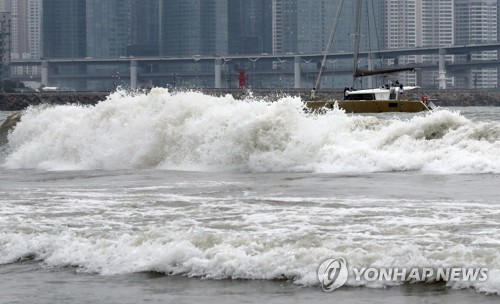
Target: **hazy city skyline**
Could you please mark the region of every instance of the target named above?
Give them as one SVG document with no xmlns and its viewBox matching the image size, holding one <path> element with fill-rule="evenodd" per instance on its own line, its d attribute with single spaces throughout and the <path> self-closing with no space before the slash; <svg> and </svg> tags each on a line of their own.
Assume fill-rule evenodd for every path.
<svg viewBox="0 0 500 304">
<path fill-rule="evenodd" d="M 0 10 L 10 12 L 11 23 L 8 44 L 3 49 L 4 55 L 15 59 L 30 58 L 96 58 L 142 56 L 186 56 L 201 55 L 315 53 L 324 52 L 339 0 L 195 0 L 188 2 L 181 0 L 0 0 Z M 362 49 L 371 50 L 495 43 L 498 39 L 498 0 L 369 0 L 364 2 L 362 24 Z M 466 87 L 498 87 L 498 73 L 496 68 L 473 70 L 446 78 L 447 85 Z M 351 52 L 353 47 L 353 1 L 345 1 L 331 52 Z M 469 56 L 448 55 L 447 60 L 453 62 L 464 60 L 497 60 L 497 51 L 473 53 Z M 405 83 L 422 83 L 428 86 L 444 75 L 436 71 L 417 79 L 415 74 L 404 74 Z M 398 57 L 399 64 L 432 63 L 439 59 L 433 55 Z M 271 68 L 259 64 L 256 68 Z M 385 64 L 392 64 L 393 60 L 386 60 Z M 39 73 L 38 69 L 33 69 L 32 73 Z"/>
<path fill-rule="evenodd" d="M 210 54 L 216 51 L 221 53 L 296 52 L 323 52 L 339 0 L 210 0 L 190 2 L 179 0 L 101 0 L 0 0 L 0 11 L 12 12 L 12 52 L 16 58 L 26 57 L 28 53 L 35 57 L 37 51 L 40 57 L 68 53 L 71 58 L 73 52 L 87 56 L 114 56 L 147 53 L 170 53 L 175 55 Z M 381 0 L 377 1 L 366 1 L 367 5 L 364 9 L 365 28 L 377 28 L 378 36 L 372 38 L 372 46 L 379 48 L 392 48 L 414 46 L 433 46 L 454 44 L 456 39 L 460 44 L 490 42 L 498 36 L 497 0 Z M 486 6 L 487 14 L 474 17 L 488 23 L 487 36 L 479 34 L 471 35 L 464 34 L 464 11 L 467 6 Z M 347 51 L 351 42 L 353 1 L 345 1 L 339 29 L 333 47 Z M 54 33 L 69 36 L 65 45 L 53 38 Z M 79 50 L 68 51 L 72 42 Z"/>
</svg>

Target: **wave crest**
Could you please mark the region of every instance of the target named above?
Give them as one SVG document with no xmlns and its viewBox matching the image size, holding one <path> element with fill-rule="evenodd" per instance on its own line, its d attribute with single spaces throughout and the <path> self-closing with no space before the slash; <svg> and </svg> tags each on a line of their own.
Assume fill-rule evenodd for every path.
<svg viewBox="0 0 500 304">
<path fill-rule="evenodd" d="M 5 168 L 32 168 L 52 170 L 153 168 L 207 170 L 290 171 L 304 171 L 342 173 L 411 170 L 450 173 L 500 173 L 500 123 L 473 122 L 455 112 L 443 110 L 413 116 L 407 119 L 395 118 L 384 119 L 373 116 L 349 115 L 340 110 L 334 110 L 324 115 L 316 115 L 305 113 L 300 98 L 284 97 L 272 103 L 250 97 L 244 100 L 236 100 L 230 95 L 215 97 L 196 92 L 172 93 L 165 89 L 155 88 L 148 94 L 126 94 L 118 91 L 96 106 L 71 105 L 48 107 L 31 107 L 26 110 L 21 121 L 9 136 L 8 152 L 3 164 Z"/>
</svg>

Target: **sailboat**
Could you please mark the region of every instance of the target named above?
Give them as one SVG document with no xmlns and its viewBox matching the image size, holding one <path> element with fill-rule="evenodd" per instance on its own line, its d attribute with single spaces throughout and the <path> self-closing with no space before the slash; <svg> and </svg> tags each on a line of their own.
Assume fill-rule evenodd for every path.
<svg viewBox="0 0 500 304">
<path fill-rule="evenodd" d="M 337 103 L 339 108 L 343 109 L 349 113 L 369 113 L 392 112 L 413 112 L 430 111 L 434 106 L 425 95 L 420 98 L 415 98 L 415 93 L 421 88 L 417 86 L 405 86 L 397 82 L 394 84 L 389 84 L 376 88 L 356 90 L 356 89 L 344 89 L 344 99 L 336 101 L 312 100 L 306 102 L 307 107 L 313 111 L 328 108 L 333 108 Z M 408 71 L 414 71 L 414 67 L 407 67 L 377 70 L 363 70 L 359 68 L 359 54 L 361 31 L 361 13 L 362 5 L 361 0 L 356 0 L 355 5 L 355 32 L 354 49 L 353 88 L 355 86 L 357 78 L 362 77 Z M 323 59 L 316 83 L 318 89 L 321 79 L 322 72 L 326 63 L 327 55 L 328 51 L 331 47 L 344 0 L 340 0 L 338 10 Z"/>
</svg>

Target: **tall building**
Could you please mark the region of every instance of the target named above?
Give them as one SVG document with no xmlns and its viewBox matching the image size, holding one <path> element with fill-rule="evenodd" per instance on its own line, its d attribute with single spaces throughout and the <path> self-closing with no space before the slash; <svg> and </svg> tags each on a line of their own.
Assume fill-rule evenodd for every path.
<svg viewBox="0 0 500 304">
<path fill-rule="evenodd" d="M 297 0 L 272 0 L 272 50 L 274 54 L 280 54 L 293 52 L 297 52 L 298 48 L 297 21 Z"/>
<path fill-rule="evenodd" d="M 9 0 L 12 18 L 11 53 L 12 59 L 29 59 L 34 58 L 36 59 L 41 57 L 41 12 L 42 0 Z M 35 74 L 39 72 L 39 68 L 35 67 L 17 67 L 13 73 L 22 74 Z"/>
<path fill-rule="evenodd" d="M 28 1 L 24 0 L 11 1 L 12 32 L 11 38 L 12 46 L 11 52 L 13 58 L 21 58 L 25 57 L 24 54 L 28 53 L 29 49 L 28 41 L 27 28 L 27 2 Z"/>
<path fill-rule="evenodd" d="M 10 63 L 11 41 L 11 14 L 8 12 L 0 12 L 0 51 L 1 61 L 0 76 L 0 80 L 10 79 Z"/>
<path fill-rule="evenodd" d="M 159 0 L 131 0 L 131 7 L 130 11 L 131 16 L 130 29 L 130 43 L 128 46 L 127 55 L 141 56 L 155 56 L 159 55 Z"/>
<path fill-rule="evenodd" d="M 186 56 L 199 55 L 227 54 L 228 36 L 228 0 L 194 0 L 190 1 L 180 0 L 160 0 L 160 55 Z"/>
<path fill-rule="evenodd" d="M 0 12 L 4 9 L 11 14 L 11 56 L 15 59 L 20 59 L 39 58 L 40 56 L 41 30 L 41 10 L 42 0 L 0 0 Z"/>
<path fill-rule="evenodd" d="M 13 0 L 0 0 L 0 12 L 11 12 L 11 1 Z"/>
<path fill-rule="evenodd" d="M 42 57 L 49 58 L 82 58 L 87 56 L 86 16 L 86 0 L 43 0 L 42 5 Z M 49 86 L 55 86 L 81 90 L 87 89 L 86 83 L 77 79 L 69 78 L 57 78 L 56 76 L 61 73 L 68 73 L 81 74 L 87 72 L 84 65 L 49 65 Z"/>
<path fill-rule="evenodd" d="M 86 57 L 87 51 L 86 22 L 86 0 L 43 0 L 43 57 Z"/>
<path fill-rule="evenodd" d="M 418 30 L 417 28 L 420 24 L 421 21 L 417 19 L 416 1 L 412 0 L 386 0 L 384 8 L 386 25 L 385 34 L 385 44 L 388 49 L 406 48 L 411 47 L 421 46 L 421 40 L 419 45 L 417 41 Z"/>
<path fill-rule="evenodd" d="M 272 0 L 272 6 L 273 52 L 278 54 L 284 52 L 317 53 L 325 50 L 339 6 L 340 0 Z M 379 2 L 367 1 L 362 1 L 362 37 L 361 42 L 363 50 L 380 49 L 383 45 L 383 24 L 379 18 L 382 7 Z M 352 51 L 353 47 L 354 17 L 354 1 L 344 1 L 336 31 L 333 45 L 331 51 Z"/>
<path fill-rule="evenodd" d="M 421 19 L 422 24 L 417 24 L 420 35 L 417 35 L 417 46 L 448 46 L 454 44 L 454 17 L 455 19 L 454 10 L 454 4 L 455 0 L 426 0 L 422 1 L 416 1 L 417 20 Z"/>
<path fill-rule="evenodd" d="M 271 22 L 272 18 L 271 11 L 271 2 L 266 0 L 230 0 L 228 3 L 228 52 L 231 54 L 249 54 L 272 53 L 272 39 Z"/>
<path fill-rule="evenodd" d="M 422 47 L 430 47 L 449 46 L 454 44 L 454 0 L 385 0 L 384 8 L 386 24 L 385 28 L 386 34 L 385 39 L 385 43 L 388 49 Z M 440 84 L 440 79 L 445 76 L 441 75 L 436 72 L 425 73 L 417 80 L 416 74 L 408 73 L 401 73 L 400 80 L 406 83 L 419 85 L 429 87 L 436 87 Z M 399 64 L 430 63 L 437 63 L 439 59 L 437 55 L 425 55 L 421 56 L 405 56 L 398 58 Z M 454 78 L 446 76 L 441 82 L 442 86 L 453 85 Z M 454 56 L 447 56 L 447 60 L 454 60 Z"/>
<path fill-rule="evenodd" d="M 498 38 L 498 5 L 497 0 L 456 0 L 456 30 L 455 28 L 456 44 L 461 45 L 496 43 Z M 467 72 L 463 76 L 463 86 L 469 88 L 493 88 L 497 87 L 498 79 L 498 72 L 496 68 L 488 69 L 473 69 Z M 473 53 L 466 57 L 465 60 L 477 61 L 484 60 L 497 60 L 498 51 L 485 51 Z"/>
<path fill-rule="evenodd" d="M 111 57 L 126 56 L 127 50 L 127 45 L 130 44 L 129 26 L 130 20 L 130 0 L 86 0 L 86 44 L 87 50 L 86 55 L 93 57 Z"/>
<path fill-rule="evenodd" d="M 455 0 L 427 0 L 421 2 L 417 1 L 416 9 L 417 11 L 417 20 L 422 20 L 420 26 L 417 25 L 419 35 L 417 35 L 417 46 L 428 47 L 447 46 L 451 46 L 455 44 L 455 23 L 454 4 Z M 423 73 L 423 77 L 420 81 L 422 85 L 428 87 L 432 86 L 444 89 L 444 88 L 456 86 L 455 79 L 451 73 L 444 74 L 437 71 L 427 73 Z M 439 55 L 424 55 L 417 58 L 417 62 L 430 63 L 438 63 L 439 59 Z M 451 55 L 447 55 L 446 60 L 451 62 L 455 61 L 455 56 Z"/>
<path fill-rule="evenodd" d="M 28 41 L 30 58 L 40 58 L 42 54 L 42 0 L 28 0 L 27 11 L 27 25 Z"/>
<path fill-rule="evenodd" d="M 299 0 L 297 3 L 297 49 L 305 53 L 316 53 L 325 50 L 333 20 L 335 15 L 335 10 L 339 1 L 320 0 L 304 1 Z"/>
</svg>

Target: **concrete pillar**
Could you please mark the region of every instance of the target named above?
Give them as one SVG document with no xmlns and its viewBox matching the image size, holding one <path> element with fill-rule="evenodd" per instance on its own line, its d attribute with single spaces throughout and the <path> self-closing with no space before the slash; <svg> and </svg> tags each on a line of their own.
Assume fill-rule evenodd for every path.
<svg viewBox="0 0 500 304">
<path fill-rule="evenodd" d="M 445 65 L 446 61 L 445 54 L 446 56 L 446 51 L 444 48 L 440 48 L 439 51 L 439 75 L 438 79 L 439 83 L 439 89 L 446 89 L 446 69 Z"/>
<path fill-rule="evenodd" d="M 222 60 L 219 58 L 218 57 L 215 61 L 215 70 L 214 68 L 215 76 L 215 88 L 219 89 L 222 88 L 222 68 L 221 70 L 222 64 Z"/>
<path fill-rule="evenodd" d="M 299 56 L 295 56 L 294 59 L 294 88 L 296 89 L 300 89 L 301 87 L 301 57 Z"/>
<path fill-rule="evenodd" d="M 49 65 L 47 60 L 43 60 L 41 63 L 41 85 L 46 86 L 48 86 L 48 71 Z"/>
<path fill-rule="evenodd" d="M 138 73 L 138 64 L 136 60 L 131 60 L 130 65 L 130 85 L 131 89 L 137 89 Z"/>
<path fill-rule="evenodd" d="M 416 84 L 417 86 L 421 86 L 423 83 L 423 77 L 422 70 L 420 69 L 416 69 Z"/>
</svg>

